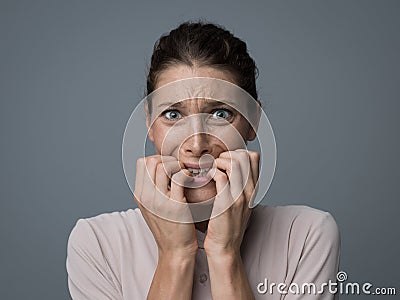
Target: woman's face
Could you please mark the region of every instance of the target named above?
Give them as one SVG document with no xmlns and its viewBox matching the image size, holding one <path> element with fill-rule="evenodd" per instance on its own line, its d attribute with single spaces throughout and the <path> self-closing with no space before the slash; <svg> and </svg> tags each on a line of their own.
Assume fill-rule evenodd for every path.
<svg viewBox="0 0 400 300">
<path fill-rule="evenodd" d="M 237 111 L 225 103 L 213 100 L 196 98 L 181 101 L 163 108 L 157 116 L 153 116 L 153 122 L 148 124 L 149 128 L 149 139 L 154 143 L 157 154 L 172 156 L 176 157 L 183 165 L 191 171 L 196 173 L 201 171 L 200 165 L 204 168 L 203 162 L 200 162 L 200 158 L 205 155 L 217 159 L 222 152 L 244 148 L 244 142 L 255 139 L 255 132 L 245 118 Z M 189 67 L 185 65 L 176 65 L 168 68 L 159 75 L 157 80 L 156 89 L 175 81 L 196 77 L 209 77 L 224 80 L 236 84 L 234 77 L 230 72 L 220 70 L 210 67 Z M 198 188 L 185 188 L 185 195 L 188 202 L 201 202 L 213 198 L 216 194 L 215 182 L 212 180 Z M 207 119 L 213 130 L 204 130 L 204 115 Z M 152 111 L 156 111 L 153 106 Z"/>
</svg>

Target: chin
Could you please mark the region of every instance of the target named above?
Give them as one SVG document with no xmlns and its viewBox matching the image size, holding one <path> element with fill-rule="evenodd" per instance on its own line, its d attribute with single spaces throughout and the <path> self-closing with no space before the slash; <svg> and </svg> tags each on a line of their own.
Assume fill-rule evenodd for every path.
<svg viewBox="0 0 400 300">
<path fill-rule="evenodd" d="M 198 203 L 213 199 L 214 198 L 216 194 L 216 190 L 215 183 L 214 181 L 210 181 L 209 183 L 201 187 L 197 188 L 185 188 L 185 196 L 187 200 L 188 203 Z"/>
</svg>

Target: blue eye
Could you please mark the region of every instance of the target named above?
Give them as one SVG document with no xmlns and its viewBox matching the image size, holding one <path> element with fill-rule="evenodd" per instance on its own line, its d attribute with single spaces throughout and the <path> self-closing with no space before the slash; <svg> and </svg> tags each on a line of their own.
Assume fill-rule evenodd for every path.
<svg viewBox="0 0 400 300">
<path fill-rule="evenodd" d="M 231 115 L 231 114 L 228 110 L 224 109 L 217 109 L 219 110 L 215 110 L 212 115 L 215 119 L 226 119 L 230 117 Z"/>
<path fill-rule="evenodd" d="M 182 117 L 182 116 L 179 111 L 175 110 L 168 110 L 170 111 L 166 111 L 163 113 L 165 117 L 169 120 L 176 120 Z"/>
</svg>

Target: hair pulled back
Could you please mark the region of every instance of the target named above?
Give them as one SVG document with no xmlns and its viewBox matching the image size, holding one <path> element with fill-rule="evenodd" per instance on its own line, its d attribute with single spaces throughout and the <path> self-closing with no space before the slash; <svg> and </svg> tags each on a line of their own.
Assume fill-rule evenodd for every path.
<svg viewBox="0 0 400 300">
<path fill-rule="evenodd" d="M 220 25 L 200 21 L 196 22 L 189 21 L 181 24 L 167 34 L 162 35 L 159 40 L 155 43 L 147 78 L 147 94 L 152 93 L 155 89 L 158 75 L 169 67 L 178 64 L 182 64 L 192 67 L 198 67 L 207 66 L 229 71 L 233 74 L 237 85 L 249 93 L 254 99 L 258 99 L 256 84 L 256 79 L 258 75 L 258 70 L 253 59 L 249 56 L 246 43 L 241 40 Z"/>
</svg>

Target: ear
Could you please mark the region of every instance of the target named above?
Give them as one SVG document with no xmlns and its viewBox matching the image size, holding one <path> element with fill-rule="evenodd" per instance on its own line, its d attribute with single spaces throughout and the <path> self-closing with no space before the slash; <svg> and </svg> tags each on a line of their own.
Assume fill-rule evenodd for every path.
<svg viewBox="0 0 400 300">
<path fill-rule="evenodd" d="M 258 104 L 256 108 L 257 109 L 255 113 L 253 125 L 252 127 L 250 123 L 249 125 L 249 129 L 247 141 L 253 141 L 256 137 L 257 134 L 256 133 L 258 129 L 260 119 L 261 115 L 261 110 L 262 110 L 261 106 L 261 102 L 258 100 L 257 99 L 257 104 Z"/>
<path fill-rule="evenodd" d="M 146 120 L 146 125 L 148 129 L 148 137 L 150 141 L 154 143 L 154 140 L 153 129 L 154 128 L 150 127 L 151 123 L 151 115 L 149 110 L 148 101 L 145 101 L 144 106 L 145 104 Z"/>
</svg>

